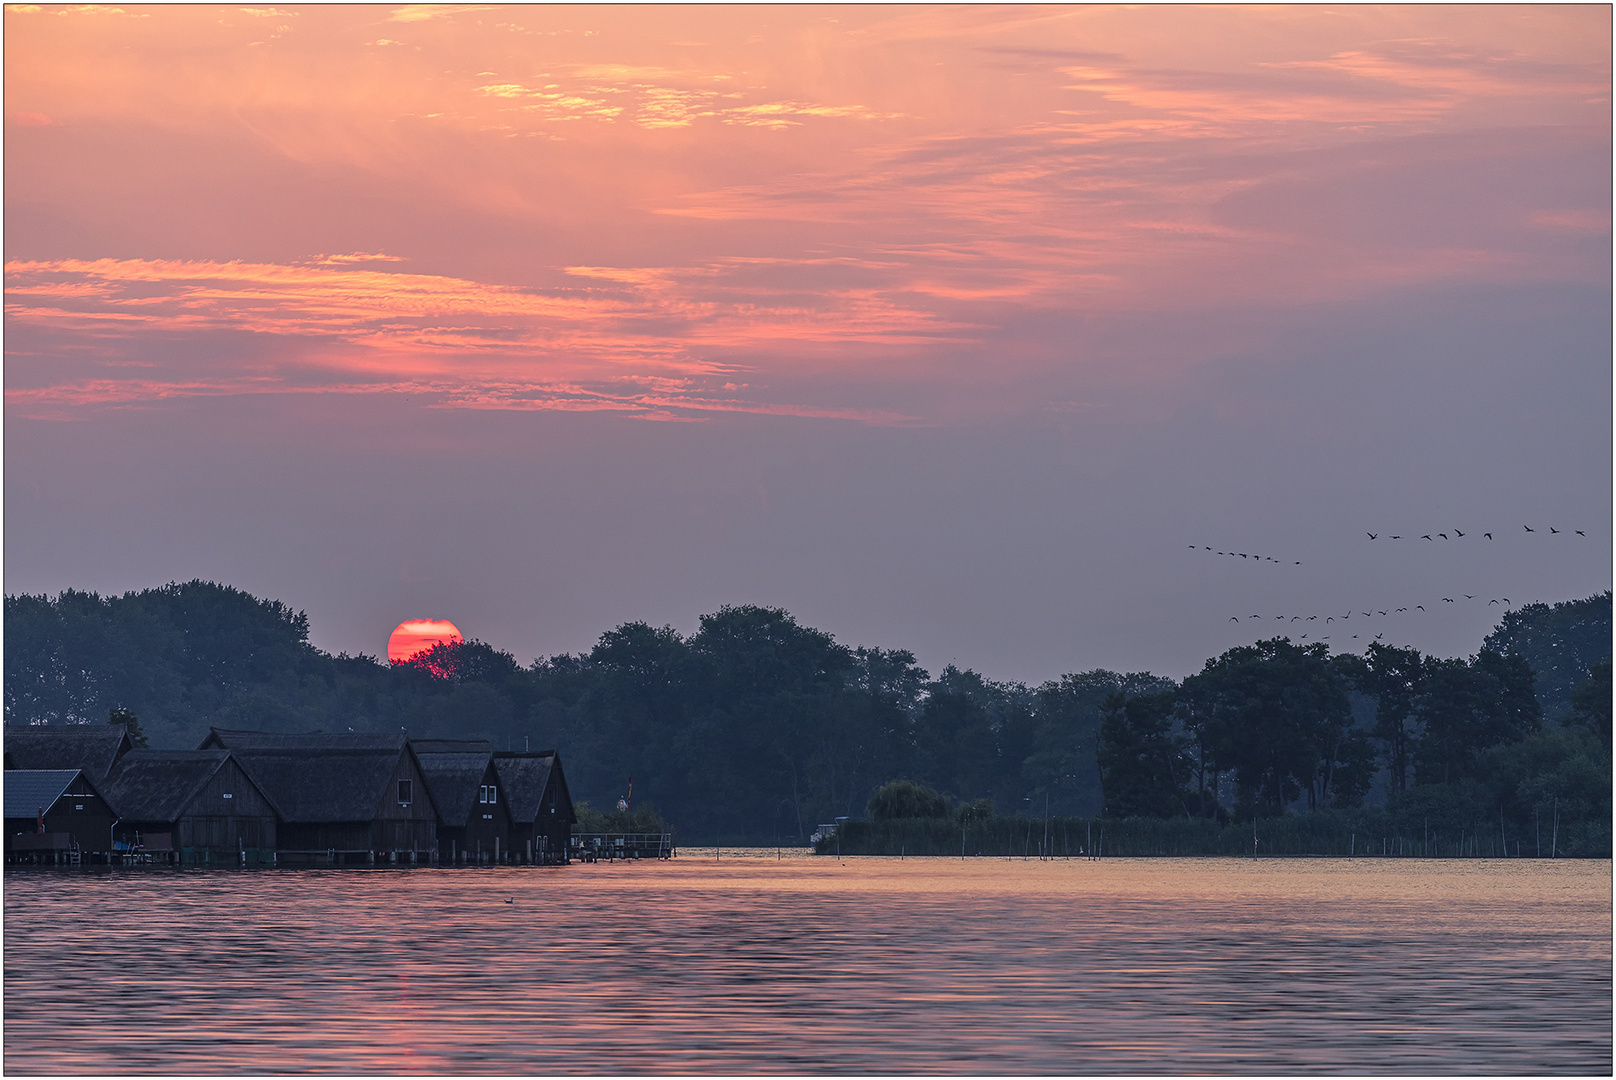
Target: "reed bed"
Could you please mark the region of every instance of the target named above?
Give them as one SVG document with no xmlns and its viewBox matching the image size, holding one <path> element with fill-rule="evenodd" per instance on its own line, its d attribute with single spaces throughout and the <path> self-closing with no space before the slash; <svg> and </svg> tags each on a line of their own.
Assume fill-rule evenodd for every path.
<svg viewBox="0 0 1616 1080">
<path fill-rule="evenodd" d="M 1610 857 L 1610 832 L 1563 821 L 1525 830 L 1498 821 L 1436 826 L 1427 821 L 1411 821 L 1385 812 L 1367 811 L 1356 813 L 1314 813 L 1223 823 L 1208 819 L 1175 819 L 1054 817 L 1050 818 L 1000 817 L 964 822 L 943 818 L 850 820 L 814 847 L 818 854 L 1021 858 L 1176 857 L 1192 856 L 1465 858 Z"/>
</svg>

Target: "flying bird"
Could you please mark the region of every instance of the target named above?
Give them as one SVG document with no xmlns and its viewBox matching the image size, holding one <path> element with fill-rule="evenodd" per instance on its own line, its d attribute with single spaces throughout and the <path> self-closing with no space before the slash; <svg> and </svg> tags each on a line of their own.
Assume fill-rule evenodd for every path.
<svg viewBox="0 0 1616 1080">
<path fill-rule="evenodd" d="M 1379 634 L 1375 634 L 1375 640 L 1379 640 L 1383 637 L 1383 633 Z"/>
<path fill-rule="evenodd" d="M 1536 531 L 1528 526 L 1524 526 L 1525 530 L 1530 533 Z"/>
<path fill-rule="evenodd" d="M 1377 534 L 1371 532 L 1367 533 L 1368 537 L 1372 540 L 1377 539 Z"/>
<path fill-rule="evenodd" d="M 1416 609 L 1423 612 L 1427 609 L 1423 609 L 1423 605 L 1416 605 Z"/>
<path fill-rule="evenodd" d="M 1503 598 L 1505 605 L 1509 605 L 1511 602 L 1509 598 Z"/>
<path fill-rule="evenodd" d="M 1396 613 L 1406 612 L 1408 609 L 1405 607 L 1400 607 L 1395 609 Z"/>
<path fill-rule="evenodd" d="M 1379 615 L 1383 616 L 1387 614 L 1387 611 L 1383 610 L 1379 610 Z"/>
<path fill-rule="evenodd" d="M 1232 617 L 1234 616 L 1230 617 L 1230 621 L 1234 621 L 1238 622 L 1239 621 L 1239 617 Z"/>
<path fill-rule="evenodd" d="M 1489 606 L 1498 604 L 1500 601 L 1497 599 L 1493 599 L 1489 601 Z"/>
<path fill-rule="evenodd" d="M 1426 534 L 1421 537 L 1431 542 L 1433 538 L 1428 534 Z"/>
<path fill-rule="evenodd" d="M 1574 530 L 1576 535 L 1583 536 L 1585 537 L 1586 533 L 1582 530 Z"/>
<path fill-rule="evenodd" d="M 1392 535 L 1389 539 L 1395 540 L 1403 538 L 1399 535 Z"/>
<path fill-rule="evenodd" d="M 1558 534 L 1560 531 L 1551 526 L 1550 529 L 1551 534 Z"/>
<path fill-rule="evenodd" d="M 1466 599 L 1471 599 L 1475 597 L 1471 594 L 1463 594 Z"/>
<path fill-rule="evenodd" d="M 1443 602 L 1447 602 L 1452 603 L 1454 602 L 1453 598 L 1449 598 L 1443 597 L 1445 598 L 1441 598 Z"/>
<path fill-rule="evenodd" d="M 1307 617 L 1307 621 L 1312 621 L 1317 619 L 1316 615 Z"/>
<path fill-rule="evenodd" d="M 1449 538 L 1446 533 L 1440 533 L 1440 531 L 1437 535 L 1444 540 L 1448 540 Z"/>
<path fill-rule="evenodd" d="M 1326 620 L 1327 624 L 1335 621 L 1333 617 L 1327 617 Z"/>
<path fill-rule="evenodd" d="M 1296 565 L 1301 565 L 1301 561 L 1297 561 L 1293 564 Z"/>
<path fill-rule="evenodd" d="M 1351 635 L 1351 638 L 1355 640 L 1360 636 L 1357 634 L 1353 634 L 1355 635 Z"/>
<path fill-rule="evenodd" d="M 1491 532 L 1484 533 L 1484 537 L 1490 541 L 1492 538 Z"/>
<path fill-rule="evenodd" d="M 1462 531 L 1455 529 L 1454 532 L 1457 537 L 1462 537 L 1465 535 Z"/>
<path fill-rule="evenodd" d="M 1292 617 L 1291 617 L 1290 621 L 1298 621 L 1301 617 L 1294 616 Z"/>
<path fill-rule="evenodd" d="M 1361 614 L 1365 617 L 1371 617 L 1371 613 L 1369 612 L 1361 612 Z"/>
</svg>

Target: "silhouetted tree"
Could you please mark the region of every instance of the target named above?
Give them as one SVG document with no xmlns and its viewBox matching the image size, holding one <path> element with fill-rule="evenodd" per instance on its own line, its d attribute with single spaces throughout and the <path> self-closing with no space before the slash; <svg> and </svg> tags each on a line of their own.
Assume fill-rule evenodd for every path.
<svg viewBox="0 0 1616 1080">
<path fill-rule="evenodd" d="M 910 818 L 945 818 L 950 816 L 949 801 L 937 791 L 909 780 L 899 779 L 881 786 L 868 801 L 868 813 L 877 821 Z"/>
<path fill-rule="evenodd" d="M 1193 816 L 1186 800 L 1191 764 L 1186 752 L 1186 740 L 1174 730 L 1173 713 L 1176 695 L 1170 692 L 1128 697 L 1119 692 L 1111 694 L 1103 703 L 1098 760 L 1107 817 L 1148 817 Z"/>
</svg>

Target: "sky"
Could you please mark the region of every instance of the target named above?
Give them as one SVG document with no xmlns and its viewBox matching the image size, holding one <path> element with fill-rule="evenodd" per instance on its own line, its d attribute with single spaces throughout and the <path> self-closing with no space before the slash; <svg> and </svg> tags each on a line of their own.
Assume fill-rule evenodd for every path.
<svg viewBox="0 0 1616 1080">
<path fill-rule="evenodd" d="M 949 663 L 1032 683 L 1098 667 L 1184 676 L 1224 649 L 1283 632 L 1352 652 L 1378 639 L 1444 655 L 1471 655 L 1507 605 L 1578 598 L 1612 587 L 1611 9 L 1607 6 L 1223 7 L 10 6 L 5 9 L 5 592 L 125 591 L 202 577 L 306 609 L 318 647 L 377 656 L 400 621 L 443 618 L 522 661 L 581 649 L 629 619 L 690 631 L 726 603 L 780 606 L 846 644 L 911 649 L 933 674 Z"/>
</svg>

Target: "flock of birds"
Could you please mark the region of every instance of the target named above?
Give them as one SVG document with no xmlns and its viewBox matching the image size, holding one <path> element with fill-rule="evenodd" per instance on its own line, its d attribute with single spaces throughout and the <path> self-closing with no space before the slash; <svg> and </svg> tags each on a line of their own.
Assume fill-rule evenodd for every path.
<svg viewBox="0 0 1616 1080">
<path fill-rule="evenodd" d="M 1406 606 L 1357 612 L 1358 616 L 1371 619 L 1375 617 L 1427 611 L 1424 605 L 1416 604 L 1411 607 Z M 1321 617 L 1315 614 L 1306 616 L 1294 615 L 1278 615 L 1270 617 L 1272 621 L 1286 626 L 1297 621 L 1316 621 Z M 1338 622 L 1345 623 L 1353 617 L 1354 611 L 1350 609 L 1341 616 L 1325 615 L 1323 620 L 1325 627 Z M 1512 607 L 1512 601 L 1506 597 L 1489 599 L 1488 606 L 1501 605 L 1508 609 Z M 1245 620 L 1263 620 L 1263 615 L 1252 614 L 1244 617 L 1231 615 L 1230 622 L 1240 622 Z M 1460 594 L 1463 602 L 1479 598 L 1471 594 Z M 1442 597 L 1440 602 L 1459 603 L 1461 599 Z M 1385 637 L 1384 632 L 1373 634 L 1373 640 L 1380 641 Z M 1323 641 L 1330 640 L 1332 635 L 1326 634 L 1313 639 Z M 1300 635 L 1300 640 L 1308 640 L 1309 634 L 1305 632 Z M 1350 634 L 1350 639 L 1359 639 L 1361 634 Z"/>
<path fill-rule="evenodd" d="M 1345 634 L 1346 624 L 1356 614 L 1353 608 L 1341 615 L 1271 615 L 1268 620 L 1288 627 L 1291 623 L 1324 620 L 1321 626 L 1300 634 L 1299 640 L 1307 640 L 1319 630 L 1337 623 L 1343 624 L 1334 633 L 1314 636 L 1314 641 L 1329 641 L 1335 633 Z M 1448 531 L 1423 534 L 1384 534 L 1386 540 L 1419 539 L 1434 543 L 1464 538 L 1475 534 L 1455 528 Z M 1217 555 L 1279 565 L 1288 561 L 1297 567 L 1303 564 L 1298 560 L 1282 560 L 1266 555 L 1228 551 L 1216 551 L 1211 546 L 1190 544 L 1189 549 L 1211 552 Z M 1360 618 L 1369 619 L 1427 612 L 1423 603 L 1384 609 L 1356 610 Z M 1461 593 L 1458 597 L 1441 597 L 1439 603 L 1460 604 L 1478 599 L 1478 595 Z M 1507 610 L 1513 607 L 1509 597 L 1488 598 L 1486 606 L 1501 606 Z M 1247 620 L 1263 620 L 1261 613 L 1245 616 L 1231 615 L 1229 621 L 1238 623 Z M 1565 531 L 1549 525 L 1547 535 L 1563 535 Z M 1382 539 L 1382 533 L 1365 532 L 1371 542 Z M 1540 534 L 1540 529 L 1523 525 L 1525 534 Z M 1493 533 L 1483 531 L 1479 536 L 1488 541 L 1493 540 Z M 1573 529 L 1569 533 L 1586 538 L 1585 530 Z M 1373 634 L 1372 640 L 1378 642 L 1385 638 L 1383 632 Z M 1348 640 L 1357 640 L 1364 635 L 1354 632 Z"/>
<path fill-rule="evenodd" d="M 1190 550 L 1202 550 L 1220 556 L 1250 560 L 1260 563 L 1271 563 L 1283 566 L 1287 561 L 1296 566 L 1302 565 L 1301 560 L 1287 560 L 1275 558 L 1270 555 L 1229 551 L 1216 551 L 1212 546 L 1189 544 Z M 1451 538 L 1448 532 L 1439 531 L 1434 533 L 1420 534 L 1417 538 L 1432 542 L 1462 538 L 1473 535 L 1454 527 Z M 1411 534 L 1387 534 L 1386 539 L 1393 541 L 1416 538 Z M 1365 531 L 1371 542 L 1381 539 L 1382 534 Z M 1561 535 L 1565 531 L 1549 526 L 1547 535 Z M 1523 526 L 1525 533 L 1536 534 L 1541 531 L 1530 526 Z M 1493 532 L 1482 532 L 1480 536 L 1489 541 L 1493 540 Z M 1571 533 L 1586 538 L 1585 530 L 1575 529 Z"/>
<path fill-rule="evenodd" d="M 1265 555 L 1218 551 L 1214 553 L 1219 556 L 1237 557 L 1241 559 L 1251 559 L 1260 562 L 1270 562 L 1283 565 L 1284 561 Z M 1209 552 L 1214 551 L 1209 545 L 1201 548 Z M 1190 544 L 1190 549 L 1196 549 L 1198 545 Z M 1301 561 L 1294 561 L 1293 565 L 1301 565 Z"/>
<path fill-rule="evenodd" d="M 1469 534 L 1455 528 L 1452 531 L 1455 538 L 1463 538 Z M 1450 539 L 1447 532 L 1437 532 L 1434 537 L 1445 541 Z M 1421 534 L 1418 538 L 1428 541 L 1435 542 L 1432 534 Z M 1552 535 L 1560 535 L 1563 531 L 1550 526 L 1548 532 Z M 1525 533 L 1532 534 L 1540 531 L 1529 526 L 1523 526 Z M 1372 532 L 1365 533 L 1371 541 L 1379 539 L 1379 534 Z M 1492 532 L 1483 532 L 1481 536 L 1490 541 L 1494 538 Z M 1388 535 L 1388 540 L 1400 540 L 1407 537 L 1401 535 Z M 1586 537 L 1586 533 L 1582 530 L 1571 530 L 1578 536 Z"/>
</svg>

